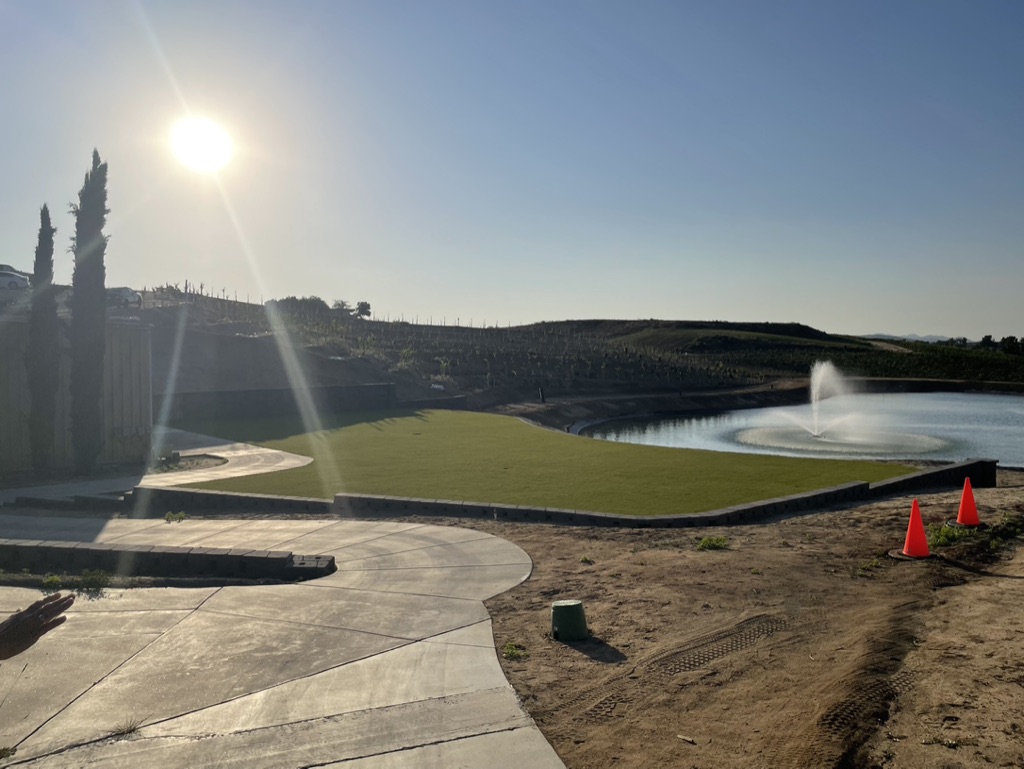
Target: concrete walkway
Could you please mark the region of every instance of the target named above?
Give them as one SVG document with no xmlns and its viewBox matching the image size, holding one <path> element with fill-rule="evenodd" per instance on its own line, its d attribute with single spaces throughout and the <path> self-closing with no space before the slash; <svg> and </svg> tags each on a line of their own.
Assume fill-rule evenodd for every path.
<svg viewBox="0 0 1024 769">
<path fill-rule="evenodd" d="M 0 746 L 18 749 L 6 766 L 194 769 L 198 767 L 382 769 L 470 767 L 561 769 L 565 767 L 520 705 L 498 663 L 490 621 L 482 601 L 527 579 L 533 565 L 525 552 L 504 540 L 465 528 L 395 523 L 324 520 L 148 520 L 40 517 L 4 513 L 0 518 L 0 537 L 287 550 L 303 555 L 334 554 L 340 569 L 333 575 L 309 582 L 274 586 L 109 590 L 98 600 L 78 599 L 65 623 L 26 652 L 0 665 Z M 0 587 L 0 616 L 39 598 L 39 591 Z"/>
<path fill-rule="evenodd" d="M 226 460 L 225 464 L 203 469 L 158 473 L 134 474 L 45 485 L 6 489 L 0 489 L 0 505 L 13 503 L 19 497 L 54 500 L 70 499 L 76 496 L 94 496 L 122 494 L 138 486 L 160 488 L 289 469 L 308 464 L 314 460 L 307 457 L 245 443 L 236 443 L 210 436 L 169 428 L 155 427 L 153 431 L 153 443 L 162 457 L 176 450 L 183 457 L 202 455 L 215 456 Z"/>
</svg>

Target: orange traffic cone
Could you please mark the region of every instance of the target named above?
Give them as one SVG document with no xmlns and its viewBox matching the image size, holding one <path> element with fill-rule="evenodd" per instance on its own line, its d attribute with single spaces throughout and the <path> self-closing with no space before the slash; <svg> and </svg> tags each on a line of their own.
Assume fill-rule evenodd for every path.
<svg viewBox="0 0 1024 769">
<path fill-rule="evenodd" d="M 914 498 L 912 506 L 911 514 L 902 555 L 912 558 L 929 558 L 930 552 L 927 541 L 927 537 L 921 516 L 918 500 Z"/>
<path fill-rule="evenodd" d="M 980 525 L 971 483 L 968 476 L 965 480 L 956 523 L 961 526 L 976 527 Z"/>
</svg>

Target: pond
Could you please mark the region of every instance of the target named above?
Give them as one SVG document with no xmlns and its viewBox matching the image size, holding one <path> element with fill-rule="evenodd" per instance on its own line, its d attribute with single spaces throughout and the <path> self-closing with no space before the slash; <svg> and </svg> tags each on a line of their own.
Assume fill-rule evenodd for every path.
<svg viewBox="0 0 1024 769">
<path fill-rule="evenodd" d="M 957 461 L 972 458 L 997 459 L 1002 467 L 1024 467 L 1024 396 L 972 393 L 890 393 L 841 395 L 801 406 L 737 410 L 709 416 L 619 420 L 594 425 L 583 432 L 591 437 L 629 443 L 684 448 L 794 456 L 863 459 L 919 459 Z"/>
</svg>

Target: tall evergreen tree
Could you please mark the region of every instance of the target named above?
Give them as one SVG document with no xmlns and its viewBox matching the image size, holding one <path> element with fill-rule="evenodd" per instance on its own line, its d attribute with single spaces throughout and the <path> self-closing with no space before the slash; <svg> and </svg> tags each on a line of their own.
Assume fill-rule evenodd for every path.
<svg viewBox="0 0 1024 769">
<path fill-rule="evenodd" d="M 40 213 L 40 225 L 33 267 L 32 293 L 29 330 L 29 345 L 26 356 L 26 363 L 30 396 L 29 432 L 33 466 L 37 473 L 44 474 L 51 468 L 56 416 L 56 401 L 59 384 L 60 339 L 56 297 L 53 282 L 53 257 L 55 229 L 52 225 L 48 208 L 44 203 Z"/>
<path fill-rule="evenodd" d="M 103 418 L 101 406 L 104 368 L 106 315 L 104 258 L 107 238 L 103 233 L 107 212 L 107 164 L 101 161 L 98 152 L 94 149 L 91 170 L 86 173 L 77 204 L 70 205 L 76 221 L 72 245 L 74 257 L 71 338 L 71 418 L 72 440 L 77 470 L 85 474 L 92 470 L 103 446 Z"/>
</svg>

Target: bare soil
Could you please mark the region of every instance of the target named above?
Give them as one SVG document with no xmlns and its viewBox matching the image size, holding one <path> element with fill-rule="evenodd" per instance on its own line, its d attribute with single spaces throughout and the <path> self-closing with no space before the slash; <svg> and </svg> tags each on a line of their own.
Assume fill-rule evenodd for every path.
<svg viewBox="0 0 1024 769">
<path fill-rule="evenodd" d="M 992 531 L 981 532 L 925 561 L 898 561 L 885 554 L 903 547 L 911 504 L 910 497 L 752 526 L 681 530 L 621 530 L 488 522 L 470 524 L 519 544 L 535 560 L 531 579 L 488 602 L 499 656 L 507 643 L 523 647 L 525 658 L 502 661 L 509 681 L 569 769 L 645 767 L 804 769 L 808 767 L 934 769 L 1024 766 L 1024 614 L 1024 553 L 1017 538 L 989 547 Z M 1017 522 L 1024 513 L 1024 471 L 999 471 L 999 488 L 974 490 L 982 523 Z M 582 599 L 593 638 L 586 642 L 563 644 L 550 638 L 550 603 L 569 598 Z M 956 519 L 960 490 L 918 495 L 926 524 Z M 699 551 L 695 545 L 707 535 L 728 537 L 727 550 Z"/>
</svg>

